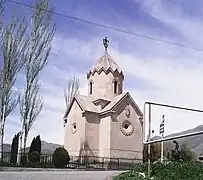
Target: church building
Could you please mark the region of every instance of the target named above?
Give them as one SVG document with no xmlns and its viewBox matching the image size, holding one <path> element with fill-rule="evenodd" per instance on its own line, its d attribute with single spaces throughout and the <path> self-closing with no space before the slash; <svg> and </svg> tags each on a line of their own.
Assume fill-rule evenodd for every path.
<svg viewBox="0 0 203 180">
<path fill-rule="evenodd" d="M 105 52 L 98 60 L 95 65 L 91 68 L 87 74 L 88 91 L 88 95 L 76 95 L 73 99 L 65 113 L 64 117 L 65 125 L 65 137 L 64 146 L 71 156 L 88 156 L 113 157 L 142 158 L 143 146 L 143 123 L 142 119 L 143 115 L 136 103 L 131 96 L 129 92 L 123 92 L 124 75 L 121 69 L 107 51 L 109 43 L 106 37 L 103 41 L 103 44 L 105 48 Z"/>
</svg>

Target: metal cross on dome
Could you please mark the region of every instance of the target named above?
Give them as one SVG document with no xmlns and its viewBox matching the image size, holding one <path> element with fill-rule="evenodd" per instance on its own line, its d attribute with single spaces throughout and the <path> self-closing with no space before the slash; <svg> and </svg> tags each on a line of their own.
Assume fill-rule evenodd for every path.
<svg viewBox="0 0 203 180">
<path fill-rule="evenodd" d="M 103 40 L 103 44 L 105 48 L 105 50 L 106 52 L 109 44 L 109 41 L 106 36 Z"/>
</svg>

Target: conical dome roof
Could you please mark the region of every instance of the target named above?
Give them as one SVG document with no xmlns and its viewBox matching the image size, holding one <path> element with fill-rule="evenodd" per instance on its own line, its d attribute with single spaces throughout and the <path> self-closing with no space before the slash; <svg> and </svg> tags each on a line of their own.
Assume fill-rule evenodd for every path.
<svg viewBox="0 0 203 180">
<path fill-rule="evenodd" d="M 118 73 L 122 76 L 123 80 L 124 78 L 123 74 L 121 70 L 117 64 L 112 57 L 108 54 L 107 50 L 109 43 L 109 41 L 106 36 L 103 40 L 103 44 L 105 48 L 105 50 L 104 55 L 101 56 L 97 62 L 91 69 L 87 75 L 87 79 L 92 74 L 93 76 L 96 71 L 99 75 L 103 70 L 106 74 L 110 72 L 113 73 L 111 74 Z"/>
<path fill-rule="evenodd" d="M 104 52 L 104 55 L 101 56 L 96 63 L 91 69 L 88 74 L 89 77 L 90 74 L 94 74 L 96 72 L 101 73 L 101 71 L 104 71 L 105 73 L 112 72 L 112 73 L 117 72 L 122 74 L 122 71 L 118 65 L 114 60 L 108 53 L 109 52 Z"/>
<path fill-rule="evenodd" d="M 107 71 L 110 68 L 114 71 L 118 70 L 119 74 L 120 73 L 122 72 L 120 68 L 116 62 L 114 60 L 108 53 L 109 52 L 105 52 L 104 55 L 99 58 L 97 62 L 92 68 L 91 70 L 94 71 L 95 69 L 99 71 L 102 68 Z"/>
</svg>

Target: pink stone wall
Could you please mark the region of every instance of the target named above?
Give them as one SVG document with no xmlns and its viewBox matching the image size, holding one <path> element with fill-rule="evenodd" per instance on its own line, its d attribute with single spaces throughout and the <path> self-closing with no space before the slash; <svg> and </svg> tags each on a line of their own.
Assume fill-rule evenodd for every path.
<svg viewBox="0 0 203 180">
<path fill-rule="evenodd" d="M 89 81 L 92 81 L 93 83 L 93 92 L 91 96 L 92 96 L 96 99 L 102 98 L 105 99 L 111 99 L 117 95 L 122 93 L 123 89 L 123 82 L 121 77 L 120 74 L 115 73 L 114 75 L 111 73 L 106 74 L 103 70 L 99 75 L 97 72 L 93 75 L 90 75 Z M 114 94 L 114 85 L 113 81 L 116 79 L 118 83 L 118 93 L 116 94 Z M 88 86 L 88 93 L 89 91 L 89 84 Z M 89 94 L 90 96 L 90 93 Z"/>
<path fill-rule="evenodd" d="M 115 118 L 111 123 L 111 150 L 110 155 L 113 157 L 125 157 L 134 158 L 134 157 L 138 158 L 142 158 L 143 142 L 142 126 L 140 122 L 139 117 L 132 103 L 129 99 L 130 98 L 127 98 L 115 109 L 117 113 Z M 125 121 L 125 119 L 133 123 L 134 129 L 132 135 L 127 136 L 126 134 L 132 131 L 131 130 L 131 129 L 127 131 L 122 125 L 123 121 Z M 124 109 L 127 104 L 130 110 L 130 115 L 128 118 L 125 113 L 125 109 Z"/>
<path fill-rule="evenodd" d="M 128 98 L 124 99 L 118 107 L 114 109 L 117 112 L 113 115 L 108 113 L 106 116 L 99 116 L 99 114 L 95 113 L 86 112 L 82 118 L 82 112 L 76 101 L 74 102 L 70 112 L 68 116 L 68 120 L 66 125 L 65 134 L 65 141 L 64 146 L 68 151 L 71 156 L 87 155 L 89 156 L 112 157 L 121 157 L 138 158 L 142 158 L 143 140 L 142 127 L 137 111 L 134 106 L 130 99 Z M 124 120 L 129 120 L 133 125 L 133 131 L 132 135 L 126 136 L 124 131 L 122 129 L 122 124 Z M 126 104 L 130 110 L 130 114 L 128 117 L 125 110 Z M 76 123 L 77 131 L 73 134 L 73 123 Z"/>
<path fill-rule="evenodd" d="M 68 151 L 71 156 L 79 156 L 81 148 L 83 148 L 84 139 L 85 135 L 85 119 L 86 118 L 82 117 L 82 112 L 79 106 L 76 101 L 73 104 L 68 116 L 67 123 L 65 129 L 65 139 L 64 146 Z M 76 123 L 76 131 L 73 135 L 73 126 L 72 128 L 73 123 Z"/>
<path fill-rule="evenodd" d="M 95 113 L 85 113 L 85 140 L 86 144 L 84 148 L 85 151 L 88 156 L 99 156 L 99 133 L 100 127 L 99 129 L 100 124 L 99 115 Z"/>
<path fill-rule="evenodd" d="M 106 117 L 102 117 L 100 121 L 100 125 L 99 140 L 100 156 L 101 157 L 110 157 L 110 153 L 111 141 L 111 136 L 110 138 L 111 132 L 111 117 L 109 116 L 104 116 Z"/>
</svg>

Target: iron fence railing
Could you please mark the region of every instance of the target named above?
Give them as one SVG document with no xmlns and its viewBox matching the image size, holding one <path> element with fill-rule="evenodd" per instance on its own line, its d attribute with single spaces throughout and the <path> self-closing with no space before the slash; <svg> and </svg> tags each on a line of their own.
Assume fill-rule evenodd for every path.
<svg viewBox="0 0 203 180">
<path fill-rule="evenodd" d="M 115 158 L 92 156 L 70 156 L 70 160 L 68 165 L 67 168 L 76 169 L 96 170 L 126 170 L 134 168 L 134 167 L 139 164 L 144 160 L 137 158 L 133 158 L 115 157 Z M 55 167 L 52 161 L 52 154 L 41 154 L 40 157 L 40 162 L 34 164 L 28 162 L 22 165 L 22 164 L 19 166 L 30 167 L 51 168 Z M 18 165 L 12 164 L 10 162 L 11 153 L 7 152 L 3 152 L 3 162 L 0 163 L 0 165 L 5 166 L 16 166 Z"/>
<path fill-rule="evenodd" d="M 163 143 L 171 140 L 175 140 L 176 144 L 175 142 L 176 145 L 178 144 L 176 140 L 180 139 L 194 136 L 201 135 L 203 134 L 203 131 L 194 131 L 196 132 L 182 134 L 165 137 L 162 133 L 162 138 L 155 140 L 152 137 L 153 130 L 152 129 L 152 123 L 153 125 L 152 118 L 152 107 L 163 107 L 172 109 L 177 110 L 182 110 L 188 112 L 190 112 L 203 113 L 203 110 L 177 106 L 159 103 L 151 102 L 145 102 L 144 105 L 144 116 L 143 114 L 144 119 L 143 126 L 144 126 L 143 130 L 144 144 L 147 148 L 147 158 L 146 158 L 148 162 L 147 170 L 148 172 L 148 177 L 151 177 L 151 166 L 152 164 L 150 156 L 151 156 L 151 146 L 152 144 L 161 143 L 161 162 L 163 162 L 163 149 L 164 151 Z M 178 148 L 176 148 L 172 151 L 174 152 L 178 152 Z M 147 130 L 148 130 L 148 134 L 145 134 Z M 179 126 L 181 125 L 177 123 Z M 148 117 L 148 118 L 146 117 L 147 115 Z M 147 126 L 148 128 L 148 129 L 146 128 Z M 178 147 L 179 147 L 179 145 L 177 146 Z"/>
</svg>

